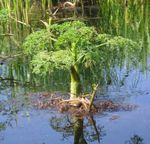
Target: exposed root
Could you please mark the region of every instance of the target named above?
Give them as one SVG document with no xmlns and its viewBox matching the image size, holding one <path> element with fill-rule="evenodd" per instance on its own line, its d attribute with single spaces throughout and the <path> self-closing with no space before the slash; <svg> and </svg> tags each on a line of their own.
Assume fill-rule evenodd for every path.
<svg viewBox="0 0 150 144">
<path fill-rule="evenodd" d="M 101 101 L 97 101 L 93 104 L 95 105 L 91 107 L 91 111 L 89 112 L 90 101 L 86 98 L 82 97 L 82 98 L 69 99 L 65 100 L 60 98 L 53 99 L 46 101 L 39 101 L 35 104 L 38 108 L 42 109 L 53 108 L 59 109 L 57 110 L 62 113 L 66 112 L 70 114 L 75 116 L 82 117 L 90 114 L 91 113 L 101 113 L 105 111 L 118 111 L 122 110 L 126 111 L 130 111 L 136 108 L 137 106 L 135 105 L 119 103 L 114 103 L 114 102 L 110 100 Z"/>
<path fill-rule="evenodd" d="M 136 108 L 137 106 L 132 104 L 118 103 L 114 102 L 111 100 L 103 100 L 105 101 L 99 100 L 100 101 L 96 100 L 94 102 L 94 98 L 96 93 L 97 86 L 96 84 L 94 91 L 93 89 L 93 93 L 91 95 L 92 98 L 89 100 L 86 95 L 85 97 L 84 94 L 82 97 L 71 99 L 66 99 L 65 100 L 66 96 L 69 98 L 69 94 L 63 94 L 59 92 L 51 93 L 47 93 L 31 94 L 36 97 L 32 97 L 32 102 L 37 108 L 42 109 L 54 108 L 61 112 L 62 113 L 68 113 L 75 116 L 82 117 L 86 116 L 90 114 L 101 113 L 108 111 L 112 112 L 113 111 L 122 111 L 120 110 L 126 111 L 130 111 Z"/>
<path fill-rule="evenodd" d="M 63 100 L 58 104 L 62 105 L 66 105 L 65 104 L 75 107 L 79 108 L 79 107 L 83 106 L 85 110 L 88 110 L 88 108 L 90 104 L 90 102 L 87 98 L 83 97 L 81 98 L 76 98 L 67 100 Z"/>
</svg>

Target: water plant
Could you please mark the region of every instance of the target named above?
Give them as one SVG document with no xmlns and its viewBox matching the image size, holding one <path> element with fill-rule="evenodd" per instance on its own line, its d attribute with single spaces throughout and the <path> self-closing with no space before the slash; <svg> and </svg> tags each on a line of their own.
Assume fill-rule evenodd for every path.
<svg viewBox="0 0 150 144">
<path fill-rule="evenodd" d="M 61 24 L 54 24 L 50 26 L 48 30 L 43 30 L 35 32 L 28 36 L 24 42 L 23 46 L 25 53 L 31 56 L 31 63 L 34 73 L 41 74 L 46 74 L 46 72 L 53 72 L 57 69 L 64 69 L 69 71 L 71 80 L 70 87 L 71 98 L 78 97 L 81 93 L 81 80 L 82 70 L 85 69 L 93 70 L 95 68 L 100 70 L 104 68 L 106 65 L 110 68 L 120 64 L 120 66 L 125 65 L 122 63 L 130 64 L 126 61 L 134 62 L 132 63 L 134 66 L 137 61 L 138 57 L 139 59 L 139 54 L 140 50 L 136 42 L 129 39 L 124 38 L 120 36 L 113 36 L 106 34 L 98 34 L 94 27 L 88 27 L 85 23 L 78 21 L 74 21 L 72 22 L 65 22 Z"/>
</svg>

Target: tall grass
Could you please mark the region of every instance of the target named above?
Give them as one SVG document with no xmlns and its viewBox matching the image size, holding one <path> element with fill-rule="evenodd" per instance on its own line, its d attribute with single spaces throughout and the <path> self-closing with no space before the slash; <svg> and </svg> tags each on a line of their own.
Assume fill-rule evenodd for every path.
<svg viewBox="0 0 150 144">
<path fill-rule="evenodd" d="M 146 24 L 150 23 L 147 21 L 150 21 L 148 17 L 148 15 L 150 12 L 150 4 L 148 0 L 123 0 L 97 0 L 100 10 L 100 15 L 101 17 L 100 22 L 101 26 L 101 30 L 106 31 L 108 31 L 114 33 L 114 32 L 119 35 L 130 36 L 130 31 L 136 31 L 140 30 L 140 25 L 142 25 L 143 24 L 145 20 L 147 20 Z M 121 31 L 124 26 L 124 33 L 121 32 Z"/>
<path fill-rule="evenodd" d="M 39 11 L 39 8 L 42 14 L 42 10 L 44 14 L 47 9 L 51 9 L 52 5 L 52 0 L 43 0 L 39 1 L 35 0 L 0 0 L 0 9 L 7 9 L 9 13 L 9 17 L 11 22 L 10 21 L 9 25 L 3 27 L 3 29 L 6 31 L 3 33 L 8 33 L 8 28 L 10 33 L 16 34 L 13 37 L 14 40 L 15 38 L 15 41 L 22 41 L 22 37 L 23 37 L 28 34 L 31 30 L 31 27 L 32 23 L 31 19 L 33 19 L 32 15 L 31 13 L 33 9 L 35 9 L 34 5 L 38 5 L 36 12 L 37 11 Z M 7 26 L 7 30 L 6 28 Z"/>
<path fill-rule="evenodd" d="M 101 18 L 99 21 L 99 27 L 100 31 L 104 32 L 108 32 L 113 34 L 122 35 L 126 37 L 129 37 L 135 33 L 134 37 L 138 37 L 136 33 L 141 30 L 140 36 L 144 36 L 143 28 L 147 27 L 148 32 L 150 31 L 148 23 L 150 23 L 149 17 L 150 9 L 150 4 L 149 0 L 91 0 L 87 1 L 87 2 L 92 5 L 98 4 L 96 5 L 99 6 L 100 12 L 99 10 L 99 15 Z M 30 13 L 32 9 L 34 4 L 36 5 L 40 5 L 40 7 L 44 14 L 45 15 L 47 9 L 52 10 L 53 3 L 55 2 L 56 5 L 56 1 L 48 0 L 43 0 L 39 1 L 35 0 L 0 0 L 0 8 L 5 8 L 9 10 L 11 18 L 15 21 L 15 24 L 13 24 L 13 28 L 15 25 L 16 29 L 16 30 L 22 28 L 20 29 L 24 29 L 31 24 L 30 19 L 32 19 Z M 86 1 L 84 0 L 67 0 L 74 3 L 80 1 L 81 6 L 82 10 L 82 14 L 84 17 L 84 5 Z"/>
<path fill-rule="evenodd" d="M 150 25 L 150 4 L 149 0 L 124 0 L 97 0 L 100 10 L 100 14 L 101 18 L 99 21 L 99 28 L 101 32 L 105 32 L 110 33 L 116 35 L 122 35 L 122 36 L 136 40 L 141 44 L 142 49 L 141 53 L 142 63 L 145 67 L 146 69 L 147 59 L 150 52 Z"/>
<path fill-rule="evenodd" d="M 30 10 L 32 7 L 32 5 L 36 3 L 37 4 L 39 4 L 40 1 L 40 5 L 43 11 L 47 11 L 45 10 L 53 8 L 52 7 L 52 0 L 43 0 L 39 1 L 33 0 L 35 1 L 31 0 L 24 0 L 26 1 L 20 0 L 0 0 L 0 4 L 1 8 L 6 8 L 11 12 L 13 12 L 13 18 L 17 20 L 15 21 L 20 21 L 24 23 L 25 24 L 29 24 L 29 16 Z"/>
</svg>

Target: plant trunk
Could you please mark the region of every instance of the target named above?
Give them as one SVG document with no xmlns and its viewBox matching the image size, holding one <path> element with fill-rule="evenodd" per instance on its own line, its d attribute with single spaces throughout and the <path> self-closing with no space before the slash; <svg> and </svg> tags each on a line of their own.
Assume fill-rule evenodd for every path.
<svg viewBox="0 0 150 144">
<path fill-rule="evenodd" d="M 81 87 L 80 78 L 77 66 L 71 66 L 71 84 L 70 88 L 71 86 L 70 91 L 71 95 L 70 98 L 77 98 L 81 92 Z"/>
</svg>

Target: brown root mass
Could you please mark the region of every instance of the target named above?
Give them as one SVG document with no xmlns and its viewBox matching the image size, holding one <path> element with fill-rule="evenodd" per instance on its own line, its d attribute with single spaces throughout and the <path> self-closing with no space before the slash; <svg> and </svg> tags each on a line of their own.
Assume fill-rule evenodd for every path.
<svg viewBox="0 0 150 144">
<path fill-rule="evenodd" d="M 87 98 L 81 97 L 83 98 L 78 98 L 65 100 L 61 98 L 55 98 L 43 101 L 37 101 L 34 105 L 41 109 L 54 108 L 55 108 L 61 112 L 61 113 L 65 112 L 73 115 L 76 116 L 82 117 L 91 114 L 100 113 L 108 111 L 112 112 L 113 111 L 119 111 L 123 110 L 126 111 L 130 111 L 136 108 L 138 106 L 134 105 L 121 103 L 116 103 L 110 100 L 99 101 L 95 101 L 90 110 L 89 108 L 90 102 Z"/>
</svg>

